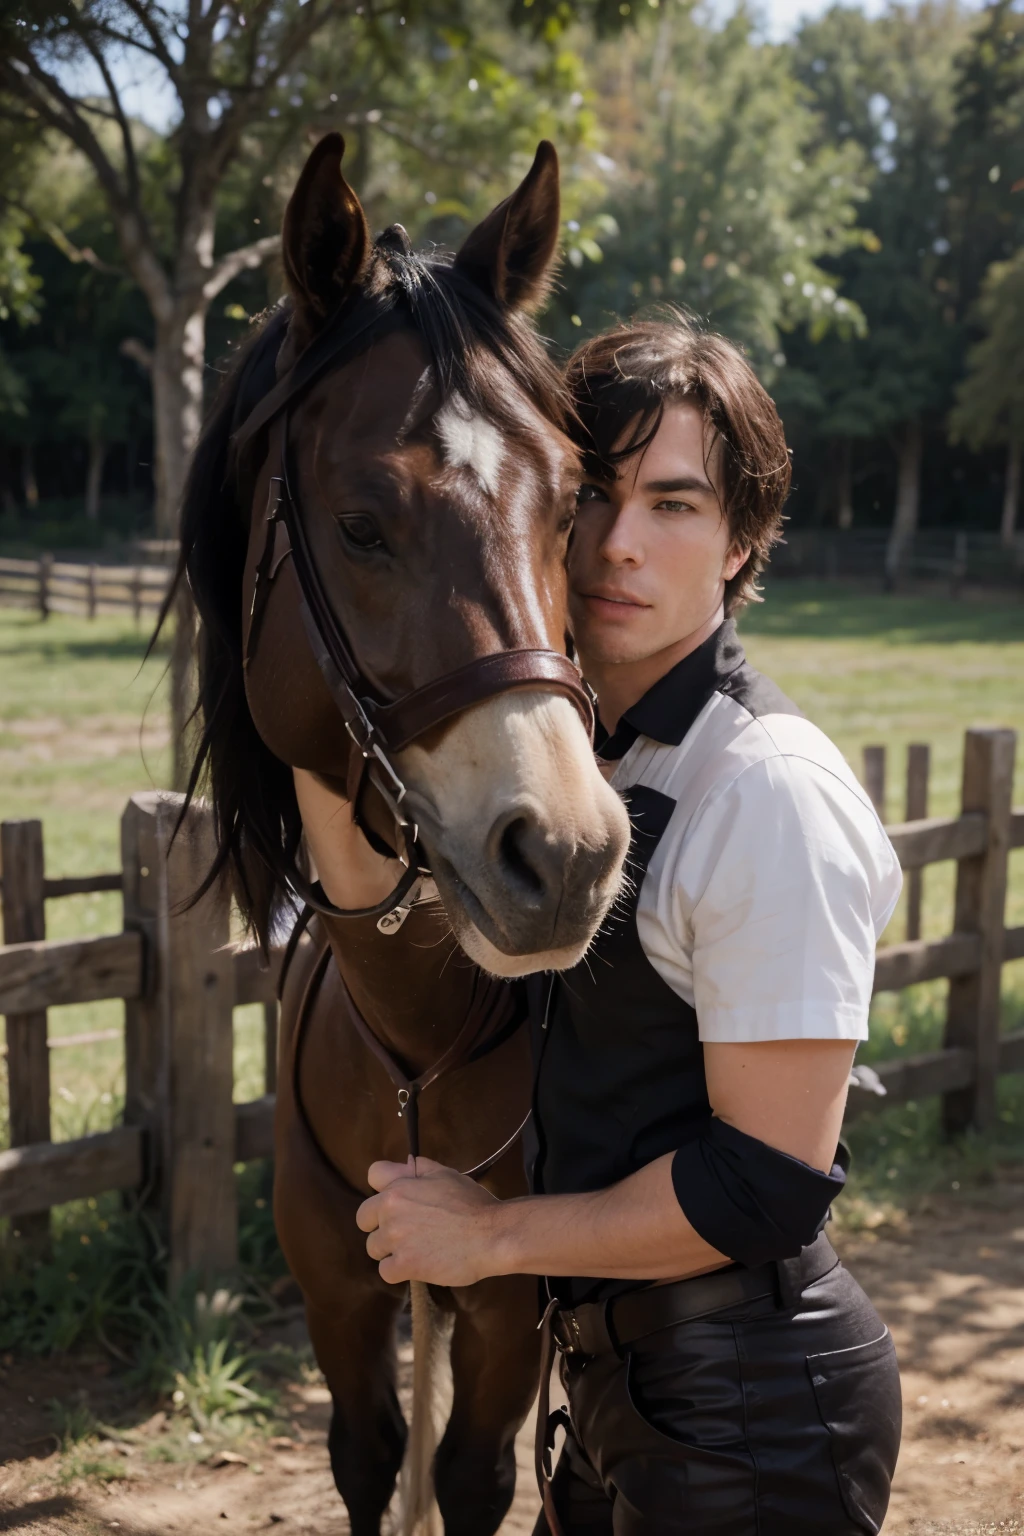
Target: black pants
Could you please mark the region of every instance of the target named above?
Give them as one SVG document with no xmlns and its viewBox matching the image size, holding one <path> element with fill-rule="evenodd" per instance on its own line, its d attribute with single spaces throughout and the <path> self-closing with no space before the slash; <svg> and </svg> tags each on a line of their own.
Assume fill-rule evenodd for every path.
<svg viewBox="0 0 1024 1536">
<path fill-rule="evenodd" d="M 562 1358 L 562 1377 L 569 1399 L 572 1429 L 555 1472 L 553 1493 L 565 1536 L 806 1536 L 852 1536 L 879 1531 L 885 1513 L 900 1440 L 902 1395 L 892 1339 L 857 1282 L 839 1264 L 804 1290 L 795 1308 L 784 1309 L 770 1297 L 687 1322 L 640 1340 L 623 1353 Z M 549 1527 L 541 1514 L 533 1536 L 545 1536 Z"/>
</svg>

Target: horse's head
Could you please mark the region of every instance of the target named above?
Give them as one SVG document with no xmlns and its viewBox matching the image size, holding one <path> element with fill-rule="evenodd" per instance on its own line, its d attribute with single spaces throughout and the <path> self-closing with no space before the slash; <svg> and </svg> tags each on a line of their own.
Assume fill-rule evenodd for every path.
<svg viewBox="0 0 1024 1536">
<path fill-rule="evenodd" d="M 555 151 L 544 144 L 521 187 L 472 232 L 454 259 L 416 256 L 397 225 L 371 246 L 361 206 L 341 175 L 342 140 L 332 134 L 312 152 L 284 217 L 284 258 L 293 307 L 264 333 L 261 386 L 259 340 L 230 406 L 236 423 L 276 379 L 294 379 L 337 338 L 361 336 L 291 399 L 286 420 L 292 501 L 309 563 L 372 699 L 396 700 L 495 653 L 525 650 L 564 651 L 566 630 L 565 556 L 578 484 L 578 458 L 563 429 L 566 406 L 558 378 L 525 317 L 545 293 L 560 225 Z M 530 682 L 459 709 L 391 754 L 445 907 L 464 950 L 488 969 L 506 975 L 573 964 L 583 953 L 617 892 L 629 830 L 624 808 L 596 769 L 579 708 L 565 691 Z M 226 697 L 222 663 L 213 656 L 224 617 L 203 612 L 211 559 L 190 558 L 188 569 L 206 625 L 203 700 L 223 846 L 253 893 L 262 887 L 254 862 L 278 875 L 296 837 L 295 812 L 279 764 L 308 769 L 344 792 L 352 745 L 299 617 L 300 587 L 288 549 L 268 546 L 266 510 L 275 503 L 271 476 L 280 469 L 262 434 L 253 464 L 244 573 L 239 571 L 234 619 L 245 638 L 245 696 L 232 701 L 238 765 L 209 724 Z M 267 915 L 254 893 L 249 910 L 265 932 Z M 264 767 L 264 785 L 240 783 Z M 254 728 L 264 748 L 253 762 Z M 190 501 L 204 461 L 201 446 Z"/>
</svg>

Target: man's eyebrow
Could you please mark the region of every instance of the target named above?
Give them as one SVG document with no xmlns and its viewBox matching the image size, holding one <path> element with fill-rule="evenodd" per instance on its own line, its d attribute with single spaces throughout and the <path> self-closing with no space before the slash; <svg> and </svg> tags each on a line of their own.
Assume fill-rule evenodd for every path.
<svg viewBox="0 0 1024 1536">
<path fill-rule="evenodd" d="M 701 492 L 716 495 L 714 487 L 705 479 L 695 476 L 686 476 L 677 478 L 647 481 L 642 488 L 648 492 L 655 493 L 690 492 Z"/>
</svg>

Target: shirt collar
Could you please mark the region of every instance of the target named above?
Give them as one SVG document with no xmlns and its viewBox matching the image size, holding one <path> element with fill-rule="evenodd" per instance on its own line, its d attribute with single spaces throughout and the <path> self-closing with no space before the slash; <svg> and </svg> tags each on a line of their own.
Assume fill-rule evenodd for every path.
<svg viewBox="0 0 1024 1536">
<path fill-rule="evenodd" d="M 746 659 L 732 619 L 726 619 L 712 635 L 653 684 L 644 695 L 623 714 L 614 732 L 608 733 L 598 719 L 594 749 L 603 760 L 621 759 L 641 734 L 665 745 L 679 746 L 711 695 Z"/>
</svg>

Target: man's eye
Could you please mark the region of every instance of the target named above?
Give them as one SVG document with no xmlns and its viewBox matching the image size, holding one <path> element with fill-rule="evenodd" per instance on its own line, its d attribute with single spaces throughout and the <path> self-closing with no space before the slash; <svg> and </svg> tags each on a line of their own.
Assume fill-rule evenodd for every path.
<svg viewBox="0 0 1024 1536">
<path fill-rule="evenodd" d="M 584 482 L 578 489 L 576 495 L 576 503 L 578 507 L 594 502 L 607 500 L 607 495 L 600 486 Z"/>
<path fill-rule="evenodd" d="M 385 547 L 383 538 L 374 518 L 365 513 L 337 517 L 337 523 L 344 540 L 352 549 L 365 552 L 381 549 Z"/>
<path fill-rule="evenodd" d="M 663 500 L 656 504 L 656 510 L 665 510 L 671 512 L 676 512 L 686 510 L 692 510 L 691 504 L 682 501 L 674 500 Z"/>
</svg>

